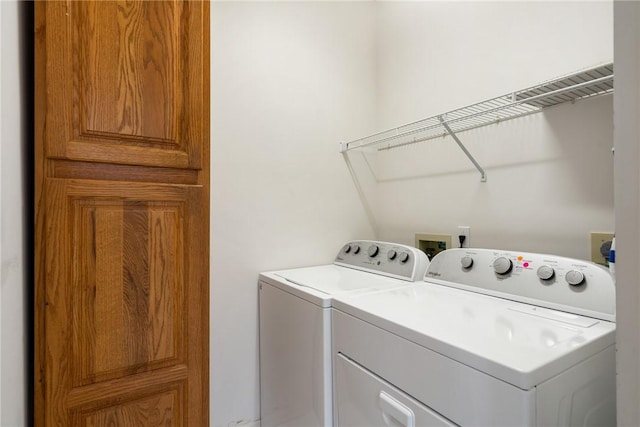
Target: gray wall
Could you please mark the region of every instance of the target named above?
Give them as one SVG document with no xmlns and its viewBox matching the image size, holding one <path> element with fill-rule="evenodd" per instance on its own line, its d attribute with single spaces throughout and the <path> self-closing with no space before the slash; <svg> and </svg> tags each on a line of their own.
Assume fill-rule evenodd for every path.
<svg viewBox="0 0 640 427">
<path fill-rule="evenodd" d="M 639 148 L 640 130 L 638 119 L 640 115 L 640 86 L 638 76 L 640 76 L 640 2 L 615 1 L 615 91 L 614 100 L 615 124 L 615 185 L 617 280 L 617 349 L 618 379 L 617 384 L 618 426 L 640 426 L 640 312 L 640 293 L 639 289 L 640 273 L 640 152 Z"/>
<path fill-rule="evenodd" d="M 0 69 L 0 241 L 0 338 L 0 426 L 6 427 L 30 425 L 31 411 L 30 399 L 32 376 L 32 342 L 31 333 L 32 311 L 31 307 L 32 283 L 31 227 L 32 175 L 31 158 L 33 125 L 31 112 L 32 52 L 32 36 L 33 28 L 32 5 L 27 2 L 0 2 L 0 50 L 3 54 Z"/>
</svg>

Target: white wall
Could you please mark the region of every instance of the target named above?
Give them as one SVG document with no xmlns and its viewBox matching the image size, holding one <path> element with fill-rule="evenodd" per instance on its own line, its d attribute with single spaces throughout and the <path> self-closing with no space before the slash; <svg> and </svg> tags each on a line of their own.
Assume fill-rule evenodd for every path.
<svg viewBox="0 0 640 427">
<path fill-rule="evenodd" d="M 640 86 L 638 78 L 640 74 L 640 2 L 615 1 L 615 28 L 616 88 L 614 105 L 615 117 L 615 182 L 617 278 L 617 348 L 618 380 L 617 384 L 618 426 L 636 426 L 640 425 L 640 340 L 640 293 L 638 285 L 640 278 L 640 171 L 640 152 L 639 148 L 640 128 L 638 121 L 640 114 Z"/>
<path fill-rule="evenodd" d="M 25 185 L 22 175 L 22 146 L 32 142 L 24 140 L 22 127 L 21 74 L 20 38 L 18 2 L 0 2 L 0 51 L 2 55 L 0 70 L 0 134 L 1 138 L 0 167 L 0 202 L 1 206 L 0 229 L 0 252 L 1 256 L 0 275 L 0 426 L 4 427 L 23 426 L 27 424 L 26 412 L 27 408 L 26 395 L 28 377 L 26 373 L 28 358 L 27 351 L 26 312 L 25 293 L 29 287 L 24 272 L 24 232 L 26 210 L 24 204 Z"/>
<path fill-rule="evenodd" d="M 212 75 L 212 148 L 211 369 L 211 408 L 212 426 L 224 426 L 259 418 L 257 278 L 260 271 L 313 264 L 329 263 L 346 239 L 373 238 L 373 232 L 345 163 L 338 151 L 338 142 L 347 135 L 357 135 L 372 127 L 375 113 L 375 20 L 373 3 L 296 2 L 214 2 L 211 9 Z"/>
<path fill-rule="evenodd" d="M 380 239 L 412 243 L 416 232 L 456 234 L 457 225 L 471 225 L 471 245 L 551 253 L 582 258 L 589 258 L 589 232 L 594 231 L 613 231 L 613 160 L 610 152 L 613 142 L 612 96 L 608 96 L 572 105 L 561 106 L 544 113 L 464 133 L 459 136 L 487 173 L 487 183 L 481 183 L 479 174 L 450 137 L 379 153 L 370 157 L 378 184 L 373 209 Z M 377 103 L 377 130 L 399 125 L 531 86 L 540 82 L 584 68 L 611 61 L 613 56 L 612 2 L 379 2 L 378 6 Z M 370 171 L 361 169 L 357 176 L 371 175 Z"/>
</svg>

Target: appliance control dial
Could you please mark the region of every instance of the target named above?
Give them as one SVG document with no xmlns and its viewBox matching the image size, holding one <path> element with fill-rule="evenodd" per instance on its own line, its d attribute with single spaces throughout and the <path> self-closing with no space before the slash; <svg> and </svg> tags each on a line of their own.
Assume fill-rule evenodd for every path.
<svg viewBox="0 0 640 427">
<path fill-rule="evenodd" d="M 360 251 L 360 246 L 358 245 L 353 245 L 352 247 L 353 253 L 354 255 L 359 253 Z"/>
<path fill-rule="evenodd" d="M 387 252 L 387 256 L 389 260 L 394 260 L 397 256 L 397 252 L 394 250 L 392 249 Z"/>
<path fill-rule="evenodd" d="M 347 254 L 350 253 L 352 248 L 350 244 L 348 244 L 343 247 L 343 252 Z"/>
<path fill-rule="evenodd" d="M 581 271 L 575 270 L 570 270 L 566 273 L 565 278 L 568 284 L 572 286 L 577 286 L 581 285 L 584 281 L 585 278 L 583 273 Z"/>
<path fill-rule="evenodd" d="M 376 245 L 370 245 L 368 249 L 368 253 L 369 257 L 375 257 L 378 253 L 379 251 L 379 247 Z"/>
<path fill-rule="evenodd" d="M 467 255 L 461 258 L 461 264 L 464 269 L 468 269 L 472 267 L 473 263 L 473 258 Z"/>
<path fill-rule="evenodd" d="M 494 271 L 498 274 L 503 275 L 508 274 L 512 269 L 512 261 L 508 258 L 503 256 L 496 259 L 493 264 Z"/>
<path fill-rule="evenodd" d="M 547 265 L 541 265 L 537 270 L 537 275 L 540 279 L 544 280 L 548 280 L 554 277 L 555 273 L 554 269 L 551 267 Z"/>
<path fill-rule="evenodd" d="M 409 253 L 405 252 L 403 252 L 399 254 L 399 259 L 400 263 L 406 263 L 409 259 L 410 258 Z"/>
</svg>

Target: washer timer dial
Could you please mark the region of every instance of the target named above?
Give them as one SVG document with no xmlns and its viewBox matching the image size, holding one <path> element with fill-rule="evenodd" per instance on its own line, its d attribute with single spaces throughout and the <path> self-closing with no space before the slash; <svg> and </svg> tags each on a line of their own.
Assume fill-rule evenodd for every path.
<svg viewBox="0 0 640 427">
<path fill-rule="evenodd" d="M 555 273 L 554 269 L 551 267 L 547 265 L 541 265 L 537 270 L 537 275 L 540 279 L 545 280 L 549 280 L 554 277 Z"/>
<path fill-rule="evenodd" d="M 379 247 L 376 245 L 370 245 L 368 249 L 368 253 L 369 257 L 375 257 L 378 253 L 379 251 Z"/>
<path fill-rule="evenodd" d="M 584 281 L 585 278 L 583 273 L 580 271 L 573 269 L 575 270 L 570 270 L 566 273 L 565 278 L 568 284 L 572 286 L 577 286 L 581 285 Z"/>
<path fill-rule="evenodd" d="M 508 274 L 512 269 L 512 265 L 513 267 L 512 261 L 508 258 L 503 256 L 496 259 L 493 264 L 494 271 L 498 274 L 503 275 Z"/>
<path fill-rule="evenodd" d="M 467 255 L 467 256 L 462 257 L 460 261 L 462 266 L 464 269 L 468 269 L 472 267 L 473 265 L 473 258 Z"/>
</svg>

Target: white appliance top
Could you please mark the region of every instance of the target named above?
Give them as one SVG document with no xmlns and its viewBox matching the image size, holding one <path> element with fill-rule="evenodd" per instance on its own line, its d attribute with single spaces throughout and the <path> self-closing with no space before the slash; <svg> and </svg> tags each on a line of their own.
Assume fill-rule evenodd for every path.
<svg viewBox="0 0 640 427">
<path fill-rule="evenodd" d="M 545 307 L 615 322 L 615 283 L 608 270 L 599 265 L 581 260 L 549 255 L 489 249 L 451 249 L 439 253 L 430 263 L 425 277 L 426 281 Z"/>
<path fill-rule="evenodd" d="M 421 281 L 429 265 L 429 261 L 426 254 L 416 248 L 399 244 L 364 240 L 349 242 L 343 246 L 334 260 L 334 264 L 407 281 Z"/>
<path fill-rule="evenodd" d="M 385 242 L 363 241 L 354 241 L 346 244 L 341 248 L 333 264 L 261 273 L 260 279 L 315 304 L 325 307 L 330 307 L 332 297 L 349 293 L 359 293 L 393 288 L 406 285 L 410 282 L 422 280 L 429 262 L 425 254 L 417 249 L 403 245 Z"/>
<path fill-rule="evenodd" d="M 483 250 L 447 250 L 434 257 L 427 273 L 428 277 L 459 277 L 458 273 L 482 276 L 483 286 L 478 292 L 460 288 L 473 285 L 430 280 L 399 288 L 362 295 L 342 295 L 334 299 L 333 306 L 339 310 L 523 389 L 527 390 L 615 343 L 615 323 L 595 317 L 588 317 L 571 310 L 562 292 L 557 292 L 562 303 L 555 302 L 553 297 L 544 297 L 530 289 L 536 285 L 547 291 L 555 286 L 570 287 L 569 291 L 582 295 L 594 290 L 606 301 L 610 297 L 602 294 L 615 293 L 610 275 L 603 277 L 591 271 L 594 266 L 580 261 L 544 255 L 545 266 L 553 265 L 553 276 L 545 269 L 539 273 L 548 279 L 538 278 L 538 257 L 528 254 Z M 563 306 L 562 311 L 545 306 L 518 302 L 520 291 L 524 292 L 526 301 L 539 300 L 553 306 Z M 580 284 L 569 285 L 565 276 L 572 282 L 577 282 L 567 265 L 580 268 L 585 278 Z M 485 271 L 489 257 L 498 262 L 497 267 L 501 274 L 494 271 L 493 261 L 489 266 L 494 281 L 498 281 L 501 285 L 489 286 L 489 276 Z M 460 256 L 473 251 L 473 263 L 465 268 L 460 261 Z M 509 272 L 503 265 L 503 256 L 513 261 Z M 509 299 L 486 295 L 490 292 L 508 294 Z M 577 311 L 584 311 L 581 298 Z"/>
</svg>

